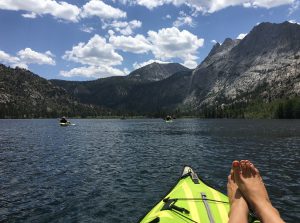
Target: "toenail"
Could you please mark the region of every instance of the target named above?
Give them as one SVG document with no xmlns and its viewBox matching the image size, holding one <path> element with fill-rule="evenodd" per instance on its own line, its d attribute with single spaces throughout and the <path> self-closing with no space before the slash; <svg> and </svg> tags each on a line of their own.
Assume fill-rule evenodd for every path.
<svg viewBox="0 0 300 223">
<path fill-rule="evenodd" d="M 238 167 L 239 165 L 239 163 L 238 162 L 234 162 L 233 165 L 234 167 Z"/>
</svg>

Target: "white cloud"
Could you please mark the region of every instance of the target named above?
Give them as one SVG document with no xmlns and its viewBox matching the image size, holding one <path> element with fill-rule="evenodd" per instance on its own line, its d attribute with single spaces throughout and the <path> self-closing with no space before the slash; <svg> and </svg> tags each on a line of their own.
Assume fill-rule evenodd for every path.
<svg viewBox="0 0 300 223">
<path fill-rule="evenodd" d="M 139 28 L 142 26 L 142 22 L 138 20 L 133 20 L 129 22 L 123 21 L 114 21 L 111 23 L 104 23 L 102 27 L 103 29 L 110 28 L 114 29 L 114 31 L 121 33 L 123 35 L 132 35 L 134 29 Z"/>
<path fill-rule="evenodd" d="M 198 49 L 204 45 L 204 39 L 199 38 L 195 35 L 185 30 L 181 31 L 175 27 L 170 28 L 166 28 L 162 29 L 157 32 L 153 31 L 148 31 L 148 36 L 146 37 L 142 35 L 136 35 L 135 37 L 129 36 L 115 36 L 112 31 L 109 40 L 115 49 L 119 49 L 126 52 L 137 53 L 141 54 L 151 51 L 156 59 L 165 61 L 174 58 L 178 58 L 189 64 L 195 64 L 197 59 L 198 59 L 197 54 Z"/>
<path fill-rule="evenodd" d="M 289 9 L 289 16 L 294 13 L 298 8 L 299 10 L 300 5 L 300 1 L 299 0 L 295 0 Z"/>
<path fill-rule="evenodd" d="M 205 13 L 212 13 L 221 10 L 230 6 L 237 6 L 252 7 L 256 8 L 257 7 L 270 8 L 294 3 L 297 0 L 225 0 L 170 0 L 128 0 L 123 2 L 131 4 L 135 4 L 139 5 L 144 6 L 151 10 L 157 7 L 167 4 L 172 4 L 176 6 L 182 5 L 184 4 L 188 6 L 197 11 Z"/>
<path fill-rule="evenodd" d="M 82 67 L 74 68 L 68 71 L 60 71 L 60 75 L 66 77 L 77 77 L 96 78 L 100 78 L 112 76 L 123 76 L 127 74 L 127 72 L 125 69 L 124 71 L 108 66 L 103 65 L 99 66 L 86 66 Z"/>
<path fill-rule="evenodd" d="M 171 19 L 172 18 L 171 15 L 168 14 L 163 18 L 167 19 Z"/>
<path fill-rule="evenodd" d="M 22 10 L 29 12 L 30 13 L 23 14 L 26 18 L 30 18 L 27 16 L 31 15 L 30 19 L 31 18 L 33 18 L 34 14 L 39 15 L 49 14 L 56 18 L 61 19 L 68 21 L 77 22 L 80 11 L 80 10 L 81 9 L 76 6 L 63 1 L 58 2 L 54 0 L 37 1 L 35 0 L 1 0 L 0 3 L 0 9 L 17 11 Z"/>
<path fill-rule="evenodd" d="M 23 68 L 28 69 L 28 64 L 37 64 L 41 65 L 44 64 L 51 65 L 55 65 L 55 62 L 53 58 L 51 58 L 55 56 L 49 51 L 44 52 L 46 53 L 41 53 L 34 51 L 33 50 L 29 48 L 24 48 L 26 49 L 21 50 L 17 53 L 18 57 L 9 55 L 9 54 L 1 50 L 0 51 L 0 62 L 13 67 L 18 67 L 16 66 Z"/>
<path fill-rule="evenodd" d="M 183 63 L 183 67 L 184 66 L 188 68 L 192 69 L 196 68 L 198 64 L 197 63 L 196 61 L 191 60 L 187 60 Z"/>
<path fill-rule="evenodd" d="M 44 64 L 51 65 L 55 65 L 55 60 L 51 57 L 56 57 L 49 51 L 44 52 L 46 53 L 41 53 L 34 51 L 33 50 L 29 48 L 24 48 L 26 49 L 21 50 L 17 53 L 18 57 L 16 56 L 12 56 L 5 52 L 1 50 L 0 51 L 0 62 L 13 67 L 19 67 L 27 69 L 29 64 L 37 64 L 41 65 Z"/>
<path fill-rule="evenodd" d="M 152 9 L 170 2 L 171 1 L 163 0 L 136 0 L 135 3 L 139 5 L 144 6 L 151 10 Z"/>
<path fill-rule="evenodd" d="M 195 35 L 185 30 L 181 31 L 174 27 L 171 28 L 162 29 L 157 32 L 151 31 L 148 32 L 148 39 L 152 44 L 153 46 L 151 50 L 157 59 L 166 60 L 172 58 L 179 58 L 185 61 L 194 61 L 199 58 L 196 55 L 199 48 L 203 46 L 204 42 L 204 39 L 200 39 Z"/>
<path fill-rule="evenodd" d="M 114 49 L 112 45 L 106 42 L 106 39 L 96 34 L 86 43 L 82 43 L 82 42 L 75 46 L 73 46 L 72 50 L 68 51 L 66 51 L 63 57 L 63 59 L 67 60 L 72 61 L 86 65 L 98 66 L 103 65 L 116 65 L 120 64 L 123 60 L 122 56 L 117 53 Z"/>
<path fill-rule="evenodd" d="M 127 36 L 116 36 L 112 35 L 109 39 L 109 41 L 116 49 L 120 49 L 126 52 L 130 52 L 139 54 L 141 53 L 145 53 L 151 50 L 151 46 L 152 47 L 149 41 L 142 35 L 136 35 L 135 37 Z"/>
<path fill-rule="evenodd" d="M 33 50 L 29 48 L 25 48 L 24 50 L 20 50 L 17 54 L 22 62 L 26 64 L 36 64 L 43 65 L 41 64 L 55 65 L 55 61 L 53 59 L 50 55 L 54 55 L 49 51 L 48 51 L 45 53 L 41 53 L 34 51 Z"/>
<path fill-rule="evenodd" d="M 211 40 L 211 43 L 216 44 L 218 42 L 215 40 Z"/>
<path fill-rule="evenodd" d="M 293 24 L 297 24 L 300 25 L 300 23 L 295 20 L 289 20 L 288 22 Z"/>
<path fill-rule="evenodd" d="M 103 1 L 99 0 L 92 0 L 90 1 L 84 5 L 82 10 L 81 17 L 84 18 L 96 16 L 102 19 L 115 19 L 124 18 L 127 16 L 125 12 L 119 9 L 106 4 Z"/>
<path fill-rule="evenodd" d="M 37 14 L 33 12 L 29 13 L 26 13 L 21 15 L 25 18 L 35 19 L 37 16 Z"/>
<path fill-rule="evenodd" d="M 91 0 L 81 7 L 77 7 L 76 5 L 70 4 L 64 1 L 48 0 L 0 0 L 0 9 L 5 10 L 22 11 L 26 11 L 27 13 L 22 14 L 23 17 L 28 18 L 35 18 L 39 15 L 40 16 L 47 14 L 51 15 L 56 18 L 62 20 L 74 22 L 78 22 L 81 18 L 98 17 L 101 19 L 115 19 L 124 18 L 127 16 L 125 12 L 117 8 L 115 8 L 105 3 L 101 0 Z"/>
<path fill-rule="evenodd" d="M 153 31 L 148 31 L 148 36 L 146 37 L 142 35 L 136 35 L 135 37 L 129 36 L 115 36 L 114 32 L 110 32 L 109 44 L 112 44 L 115 49 L 119 49 L 126 52 L 136 53 L 140 54 L 145 53 L 151 51 L 156 59 L 165 61 L 174 58 L 178 58 L 189 64 L 195 64 L 197 59 L 198 59 L 197 54 L 198 49 L 204 45 L 204 39 L 199 38 L 195 35 L 185 30 L 181 31 L 175 27 L 170 28 L 166 28 L 162 29 L 157 32 Z"/>
<path fill-rule="evenodd" d="M 296 0 L 255 0 L 257 1 L 254 0 L 250 1 L 252 7 L 260 7 L 269 9 L 270 8 L 276 7 L 282 5 L 291 4 Z"/>
<path fill-rule="evenodd" d="M 1 50 L 0 51 L 0 62 L 7 64 L 15 64 L 20 62 L 20 59 L 16 57 L 12 56 Z"/>
<path fill-rule="evenodd" d="M 163 61 L 159 60 L 155 60 L 151 59 L 145 62 L 139 63 L 135 62 L 133 65 L 133 68 L 136 69 L 140 68 L 155 62 L 158 63 L 163 64 L 172 63 L 170 62 Z"/>
<path fill-rule="evenodd" d="M 240 40 L 244 38 L 247 34 L 248 33 L 243 33 L 239 34 L 236 38 L 236 39 L 240 39 Z"/>
<path fill-rule="evenodd" d="M 95 29 L 93 27 L 89 27 L 84 25 L 84 26 L 81 27 L 80 30 L 87 33 L 92 33 Z"/>
<path fill-rule="evenodd" d="M 142 54 L 145 53 L 152 52 L 157 62 L 161 62 L 176 58 L 181 59 L 184 65 L 193 69 L 197 64 L 196 60 L 198 59 L 197 52 L 199 48 L 203 46 L 204 40 L 185 30 L 180 31 L 175 27 L 158 30 L 158 32 L 153 31 L 149 31 L 147 37 L 142 35 L 130 36 L 120 35 L 122 36 L 116 36 L 113 30 L 109 30 L 109 38 L 107 43 L 106 39 L 98 35 L 94 35 L 87 43 L 79 43 L 70 50 L 65 52 L 63 59 L 83 64 L 84 66 L 73 69 L 69 71 L 61 71 L 61 75 L 66 76 L 72 76 L 99 77 L 120 75 L 124 75 L 127 71 L 114 68 L 114 66 L 121 64 L 123 60 L 122 56 L 118 54 L 115 50 L 121 50 L 127 52 Z M 135 63 L 134 67 L 145 65 L 145 63 L 141 64 Z"/>
<path fill-rule="evenodd" d="M 194 24 L 193 19 L 191 16 L 187 15 L 182 11 L 181 10 L 180 15 L 176 20 L 175 22 L 174 20 L 173 26 L 178 27 L 186 25 L 193 27 L 195 26 L 195 22 Z"/>
<path fill-rule="evenodd" d="M 106 39 L 98 35 L 94 35 L 87 43 L 80 43 L 72 48 L 72 50 L 68 51 L 67 50 L 63 56 L 63 59 L 74 62 L 79 63 L 85 65 L 80 67 L 74 68 L 68 71 L 61 71 L 60 75 L 67 77 L 81 76 L 91 78 L 96 78 L 112 76 L 116 76 L 125 75 L 125 71 L 123 71 L 113 67 L 113 66 L 121 64 L 123 60 L 122 56 L 117 53 L 114 48 L 111 44 L 106 42 Z"/>
<path fill-rule="evenodd" d="M 241 6 L 249 8 L 251 7 L 254 8 L 260 7 L 269 9 L 270 8 L 276 7 L 282 5 L 292 4 L 295 0 L 230 0 L 226 1 L 214 0 L 188 0 L 186 4 L 195 9 L 204 13 L 213 13 L 215 12 L 231 6 Z"/>
</svg>

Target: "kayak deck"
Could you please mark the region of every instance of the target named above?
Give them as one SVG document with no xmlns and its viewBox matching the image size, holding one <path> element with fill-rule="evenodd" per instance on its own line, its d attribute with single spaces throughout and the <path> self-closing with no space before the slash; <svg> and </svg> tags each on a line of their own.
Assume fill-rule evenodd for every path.
<svg viewBox="0 0 300 223">
<path fill-rule="evenodd" d="M 173 189 L 157 204 L 154 207 L 140 222 L 143 223 L 164 223 L 168 222 L 177 223 L 189 222 L 200 223 L 228 223 L 228 215 L 230 208 L 229 201 L 227 196 L 204 183 L 189 166 L 185 166 L 181 177 Z"/>
</svg>

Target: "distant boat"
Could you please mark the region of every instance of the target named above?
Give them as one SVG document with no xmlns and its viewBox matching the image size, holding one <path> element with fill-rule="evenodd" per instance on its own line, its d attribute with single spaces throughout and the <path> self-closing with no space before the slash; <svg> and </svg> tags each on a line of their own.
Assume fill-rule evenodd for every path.
<svg viewBox="0 0 300 223">
<path fill-rule="evenodd" d="M 68 122 L 61 122 L 59 123 L 61 127 L 62 126 L 67 126 L 72 125 L 71 122 L 67 121 Z"/>
<path fill-rule="evenodd" d="M 76 125 L 74 124 L 73 124 L 69 121 L 67 120 L 65 116 L 63 116 L 60 120 L 59 124 L 61 125 L 59 126 L 65 126 Z"/>
<path fill-rule="evenodd" d="M 173 120 L 172 116 L 168 115 L 167 117 L 166 115 L 165 122 L 173 122 Z"/>
</svg>

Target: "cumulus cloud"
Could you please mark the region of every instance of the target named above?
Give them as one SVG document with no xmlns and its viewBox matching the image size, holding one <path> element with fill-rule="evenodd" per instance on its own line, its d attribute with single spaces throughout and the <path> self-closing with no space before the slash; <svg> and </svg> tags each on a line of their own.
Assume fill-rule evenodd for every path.
<svg viewBox="0 0 300 223">
<path fill-rule="evenodd" d="M 216 44 L 218 42 L 215 40 L 211 40 L 211 43 Z"/>
<path fill-rule="evenodd" d="M 63 1 L 58 2 L 54 0 L 41 1 L 31 0 L 1 0 L 0 3 L 0 9 L 5 10 L 9 10 L 18 11 L 20 10 L 30 12 L 22 15 L 27 18 L 33 18 L 35 14 L 36 15 L 40 15 L 49 14 L 56 18 L 74 22 L 78 22 L 78 17 L 80 13 L 80 9 L 76 6 Z"/>
<path fill-rule="evenodd" d="M 148 31 L 148 39 L 152 44 L 152 49 L 151 49 L 153 53 L 157 59 L 166 60 L 172 58 L 179 58 L 185 61 L 194 61 L 199 58 L 196 55 L 199 48 L 203 46 L 204 42 L 204 39 L 199 38 L 195 35 L 185 30 L 181 31 L 174 27 L 171 28 L 166 28 L 162 29 L 157 32 L 153 31 Z"/>
<path fill-rule="evenodd" d="M 139 35 L 134 36 L 136 37 L 128 36 L 115 36 L 114 32 L 110 32 L 109 43 L 115 48 L 127 52 L 141 54 L 149 52 L 152 52 L 156 60 L 160 60 L 165 61 L 173 58 L 177 58 L 181 59 L 184 63 L 190 65 L 187 67 L 191 67 L 191 64 L 196 64 L 198 49 L 204 45 L 204 39 L 200 38 L 186 30 L 181 31 L 175 27 L 170 28 L 165 28 L 161 29 L 157 32 L 153 31 L 148 31 L 147 36 Z"/>
<path fill-rule="evenodd" d="M 91 0 L 81 7 L 68 3 L 64 1 L 48 0 L 0 0 L 0 9 L 5 10 L 22 11 L 26 11 L 27 13 L 22 14 L 23 17 L 28 18 L 35 18 L 39 15 L 40 16 L 47 14 L 51 15 L 56 18 L 59 19 L 72 22 L 78 22 L 82 18 L 98 17 L 101 19 L 115 19 L 124 18 L 127 16 L 125 12 L 117 8 L 115 8 L 105 3 L 101 0 Z"/>
<path fill-rule="evenodd" d="M 112 35 L 109 39 L 109 41 L 114 47 L 114 48 L 122 50 L 126 52 L 130 52 L 139 54 L 144 53 L 146 53 L 151 50 L 152 47 L 149 41 L 142 35 L 136 35 L 135 37 L 127 36 L 116 36 Z"/>
<path fill-rule="evenodd" d="M 242 39 L 248 34 L 246 33 L 242 33 L 240 34 L 235 38 L 238 39 Z"/>
<path fill-rule="evenodd" d="M 157 7 L 167 4 L 172 4 L 176 6 L 182 5 L 186 5 L 190 7 L 194 10 L 204 13 L 212 13 L 221 10 L 230 6 L 238 6 L 251 7 L 258 8 L 256 7 L 270 8 L 288 4 L 293 4 L 297 0 L 230 0 L 226 1 L 214 0 L 128 0 L 126 1 L 122 1 L 131 4 L 135 4 L 139 5 L 144 6 L 151 10 Z"/>
<path fill-rule="evenodd" d="M 86 43 L 82 42 L 75 46 L 71 50 L 64 52 L 63 59 L 85 65 L 80 67 L 74 68 L 68 71 L 61 71 L 60 75 L 67 77 L 82 76 L 92 78 L 97 78 L 111 76 L 122 75 L 126 75 L 125 71 L 120 70 L 114 67 L 115 65 L 119 65 L 123 62 L 123 57 L 116 52 L 114 48 L 110 43 L 106 42 L 106 39 L 96 34 Z"/>
<path fill-rule="evenodd" d="M 0 62 L 13 67 L 19 67 L 27 69 L 29 64 L 35 64 L 44 65 L 42 64 L 51 65 L 55 65 L 55 60 L 51 57 L 55 57 L 54 56 L 50 51 L 46 51 L 45 53 L 41 53 L 34 51 L 33 50 L 29 48 L 24 48 L 26 49 L 20 50 L 17 54 L 17 56 L 12 56 L 5 52 L 1 50 L 0 51 Z"/>
<path fill-rule="evenodd" d="M 82 10 L 81 17 L 84 18 L 96 16 L 102 19 L 115 19 L 124 18 L 127 16 L 125 12 L 117 8 L 115 8 L 107 4 L 100 0 L 92 0 L 90 1 L 84 5 Z"/>
<path fill-rule="evenodd" d="M 196 61 L 192 60 L 188 60 L 184 61 L 183 65 L 186 67 L 191 68 L 189 69 L 193 69 L 196 68 L 198 64 L 197 63 Z"/>
<path fill-rule="evenodd" d="M 134 1 L 136 4 L 147 7 L 149 10 L 150 8 L 150 10 L 159 6 L 161 6 L 170 2 L 171 1 L 163 0 L 138 0 Z"/>
<path fill-rule="evenodd" d="M 173 26 L 178 27 L 186 25 L 192 27 L 196 26 L 195 25 L 195 24 L 192 17 L 186 14 L 182 11 L 181 11 L 179 16 L 176 20 L 175 22 L 174 20 Z"/>
<path fill-rule="evenodd" d="M 29 13 L 26 13 L 21 15 L 25 18 L 35 19 L 37 16 L 37 14 L 33 12 Z"/>
<path fill-rule="evenodd" d="M 41 53 L 34 51 L 33 50 L 29 48 L 25 48 L 25 49 L 19 51 L 17 54 L 22 62 L 26 64 L 37 64 L 41 65 L 44 64 L 51 65 L 55 65 L 55 62 L 53 58 L 52 59 L 53 55 L 50 51 L 48 51 L 45 53 Z"/>
<path fill-rule="evenodd" d="M 1 50 L 0 51 L 0 61 L 3 63 L 8 64 L 12 65 L 10 64 L 15 64 L 20 62 L 20 59 L 16 57 L 12 56 L 5 52 Z"/>
<path fill-rule="evenodd" d="M 73 46 L 72 50 L 68 51 L 67 50 L 63 56 L 63 59 L 79 63 L 86 65 L 99 66 L 104 64 L 105 65 L 116 65 L 120 64 L 123 60 L 122 56 L 117 53 L 114 49 L 112 45 L 106 42 L 106 39 L 96 34 L 86 43 L 82 43 L 82 42 L 75 46 Z"/>
<path fill-rule="evenodd" d="M 109 66 L 101 65 L 99 66 L 86 66 L 74 68 L 68 71 L 60 71 L 60 75 L 66 77 L 77 77 L 96 78 L 100 78 L 112 76 L 123 76 L 127 74 L 127 70 L 125 70 L 123 71 Z"/>
<path fill-rule="evenodd" d="M 116 21 L 116 20 L 110 23 L 104 23 L 102 27 L 104 29 L 108 28 L 112 28 L 113 30 L 122 34 L 123 35 L 132 35 L 134 29 L 139 28 L 142 26 L 142 22 L 138 20 L 133 20 L 129 22 L 123 21 Z"/>
<path fill-rule="evenodd" d="M 81 42 L 74 46 L 72 49 L 65 52 L 62 59 L 82 64 L 83 66 L 67 71 L 61 71 L 60 74 L 66 77 L 74 76 L 97 77 L 123 75 L 129 71 L 120 70 L 114 67 L 121 64 L 123 60 L 122 56 L 115 51 L 120 50 L 131 53 L 142 54 L 152 52 L 157 62 L 167 61 L 176 58 L 181 59 L 184 65 L 190 68 L 194 68 L 197 64 L 196 60 L 198 59 L 197 52 L 199 48 L 203 46 L 204 40 L 185 30 L 180 31 L 177 27 L 159 29 L 158 32 L 150 31 L 144 36 L 139 34 L 135 36 L 127 36 L 123 35 L 117 36 L 114 31 L 109 30 L 108 42 L 103 36 L 95 35 L 86 43 Z M 141 64 L 135 63 L 134 67 L 144 66 L 147 62 Z M 147 63 L 154 62 L 153 60 Z"/>
</svg>

